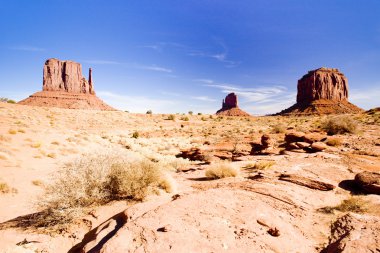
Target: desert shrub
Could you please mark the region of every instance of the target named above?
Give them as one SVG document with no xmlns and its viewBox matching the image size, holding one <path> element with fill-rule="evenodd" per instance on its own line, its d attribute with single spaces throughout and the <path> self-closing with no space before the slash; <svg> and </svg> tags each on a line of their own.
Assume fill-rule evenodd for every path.
<svg viewBox="0 0 380 253">
<path fill-rule="evenodd" d="M 145 113 L 148 114 L 152 114 L 152 110 L 149 110 Z"/>
<path fill-rule="evenodd" d="M 274 133 L 285 133 L 286 129 L 285 125 L 284 125 L 280 123 L 278 124 L 277 124 L 273 126 L 272 125 L 272 129 L 271 132 Z"/>
<path fill-rule="evenodd" d="M 15 104 L 16 102 L 17 101 L 11 99 L 6 102 L 8 103 Z"/>
<path fill-rule="evenodd" d="M 0 193 L 8 193 L 12 190 L 11 189 L 8 184 L 4 182 L 0 182 Z"/>
<path fill-rule="evenodd" d="M 173 120 L 174 122 L 175 118 L 175 115 L 171 114 L 168 116 L 168 120 Z"/>
<path fill-rule="evenodd" d="M 275 163 L 274 161 L 258 161 L 258 163 L 257 161 L 253 167 L 253 169 L 259 170 L 263 170 L 271 168 Z"/>
<path fill-rule="evenodd" d="M 329 213 L 333 213 L 335 209 L 341 212 L 348 212 L 363 213 L 367 211 L 368 209 L 368 202 L 359 197 L 353 197 L 353 196 L 349 198 L 342 201 L 339 205 L 331 207 L 325 207 L 318 209 L 320 212 Z"/>
<path fill-rule="evenodd" d="M 326 142 L 327 145 L 332 146 L 341 146 L 343 142 L 341 138 L 335 137 L 329 137 Z"/>
<path fill-rule="evenodd" d="M 189 111 L 188 113 L 189 115 L 193 115 L 193 111 Z"/>
<path fill-rule="evenodd" d="M 212 165 L 206 170 L 205 175 L 208 178 L 214 179 L 218 179 L 228 177 L 236 177 L 238 174 L 238 170 L 228 163 L 221 163 L 213 165 Z"/>
<path fill-rule="evenodd" d="M 132 138 L 133 138 L 137 139 L 139 136 L 139 132 L 135 131 L 134 133 L 133 131 Z"/>
<path fill-rule="evenodd" d="M 203 114 L 199 112 L 197 115 L 201 115 Z"/>
<path fill-rule="evenodd" d="M 128 160 L 123 154 L 98 154 L 87 154 L 83 156 L 71 163 L 66 164 L 54 174 L 52 182 L 46 185 L 46 191 L 43 200 L 36 205 L 42 209 L 45 215 L 39 217 L 40 226 L 52 226 L 70 222 L 74 219 L 80 217 L 88 208 L 108 203 L 113 200 L 122 199 L 142 200 L 152 193 L 154 189 L 158 189 L 159 185 L 162 180 L 162 172 L 156 163 L 152 163 L 147 159 Z"/>
<path fill-rule="evenodd" d="M 182 117 L 181 120 L 185 121 L 189 121 L 189 119 L 186 115 L 185 117 Z"/>
<path fill-rule="evenodd" d="M 343 116 L 338 116 L 330 118 L 324 121 L 321 125 L 322 129 L 326 131 L 329 135 L 341 134 L 348 133 L 355 133 L 357 129 L 358 124 L 355 120 L 348 116 L 342 115 Z"/>
<path fill-rule="evenodd" d="M 0 98 L 0 102 L 3 102 L 15 104 L 17 102 L 14 100 L 2 97 Z"/>
<path fill-rule="evenodd" d="M 16 134 L 17 132 L 17 130 L 13 129 L 9 129 L 8 132 L 10 134 Z"/>
</svg>

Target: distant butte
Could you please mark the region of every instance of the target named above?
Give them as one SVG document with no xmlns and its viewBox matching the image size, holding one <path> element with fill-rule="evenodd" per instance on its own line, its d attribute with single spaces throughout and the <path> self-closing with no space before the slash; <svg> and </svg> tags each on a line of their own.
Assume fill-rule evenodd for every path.
<svg viewBox="0 0 380 253">
<path fill-rule="evenodd" d="M 280 115 L 310 115 L 317 114 L 315 115 L 331 114 L 354 113 L 362 112 L 363 110 L 349 102 L 348 101 L 348 82 L 346 77 L 338 69 L 332 68 L 326 68 L 322 67 L 315 70 L 310 71 L 299 80 L 298 79 L 297 92 L 297 103 L 277 114 Z"/>
<path fill-rule="evenodd" d="M 95 92 L 92 79 L 92 68 L 89 69 L 89 77 L 88 82 L 82 75 L 82 68 L 81 64 L 71 61 L 63 61 L 54 58 L 46 60 L 43 71 L 43 88 L 41 92 L 37 92 L 25 99 L 19 102 L 19 104 L 37 106 L 57 107 L 61 108 L 74 109 L 110 110 L 116 110 L 105 103 L 95 95 Z"/>
<path fill-rule="evenodd" d="M 217 115 L 226 116 L 250 116 L 250 115 L 242 110 L 238 107 L 238 99 L 236 94 L 235 93 L 231 93 L 226 96 L 226 97 L 222 102 L 222 108 L 216 112 Z"/>
</svg>

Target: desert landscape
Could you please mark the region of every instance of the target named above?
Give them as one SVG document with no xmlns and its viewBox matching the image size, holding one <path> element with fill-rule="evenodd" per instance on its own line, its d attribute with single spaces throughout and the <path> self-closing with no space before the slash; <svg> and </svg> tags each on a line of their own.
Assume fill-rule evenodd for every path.
<svg viewBox="0 0 380 253">
<path fill-rule="evenodd" d="M 3 0 L 0 7 L 0 253 L 251 253 L 380 253 L 380 1 L 296 0 L 204 0 L 200 1 L 50 0 Z"/>
<path fill-rule="evenodd" d="M 348 81 L 337 69 L 321 68 L 310 72 L 298 81 L 297 104 L 277 115 L 269 116 L 252 116 L 240 109 L 237 95 L 233 93 L 227 95 L 216 114 L 155 114 L 151 112 L 138 114 L 115 110 L 96 97 L 95 86 L 83 77 L 80 63 L 50 59 L 44 65 L 42 90 L 15 104 L 4 99 L 0 104 L 0 199 L 2 206 L 0 213 L 0 248 L 2 252 L 380 252 L 380 108 L 365 111 L 348 102 Z"/>
</svg>

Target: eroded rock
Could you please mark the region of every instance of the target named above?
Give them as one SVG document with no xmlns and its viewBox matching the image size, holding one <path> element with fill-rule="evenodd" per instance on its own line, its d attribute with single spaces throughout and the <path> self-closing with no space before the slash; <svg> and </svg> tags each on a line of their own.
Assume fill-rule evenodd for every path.
<svg viewBox="0 0 380 253">
<path fill-rule="evenodd" d="M 358 185 L 366 192 L 372 194 L 379 194 L 380 196 L 380 173 L 366 171 L 364 172 L 358 173 L 355 177 L 355 181 L 357 185 Z"/>
</svg>

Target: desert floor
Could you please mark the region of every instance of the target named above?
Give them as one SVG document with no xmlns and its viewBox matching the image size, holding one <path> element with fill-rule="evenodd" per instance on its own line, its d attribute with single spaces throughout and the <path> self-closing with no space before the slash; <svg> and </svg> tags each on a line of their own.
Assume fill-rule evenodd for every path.
<svg viewBox="0 0 380 253">
<path fill-rule="evenodd" d="M 218 117 L 214 115 L 187 115 L 135 114 L 119 111 L 114 112 L 34 107 L 0 102 L 0 252 L 280 252 L 342 252 L 327 250 L 327 246 L 334 243 L 340 247 L 343 242 L 348 252 L 380 252 L 380 195 L 357 193 L 351 183 L 357 173 L 364 171 L 380 172 L 380 130 L 379 115 L 366 113 L 346 116 L 358 121 L 358 131 L 353 134 L 334 135 L 340 141 L 321 152 L 286 151 L 276 155 L 250 155 L 250 142 L 259 142 L 262 134 L 269 134 L 276 143 L 281 144 L 287 131 L 321 132 L 319 126 L 329 116 L 279 117 L 272 116 L 258 117 Z M 79 219 L 61 229 L 33 225 L 29 222 L 35 213 L 42 211 L 38 204 L 46 199 L 45 189 L 64 165 L 84 156 L 105 155 L 113 152 L 124 153 L 131 157 L 141 157 L 158 164 L 167 177 L 170 187 L 157 190 L 143 201 L 115 200 L 103 205 L 94 205 Z M 334 185 L 334 190 L 323 191 L 279 179 L 281 174 L 294 175 Z M 238 171 L 238 176 L 212 180 L 204 175 L 209 167 L 223 162 Z M 203 161 L 191 161 L 175 157 L 180 151 L 198 147 L 204 156 Z M 343 203 L 354 205 L 352 209 L 337 208 Z"/>
</svg>

